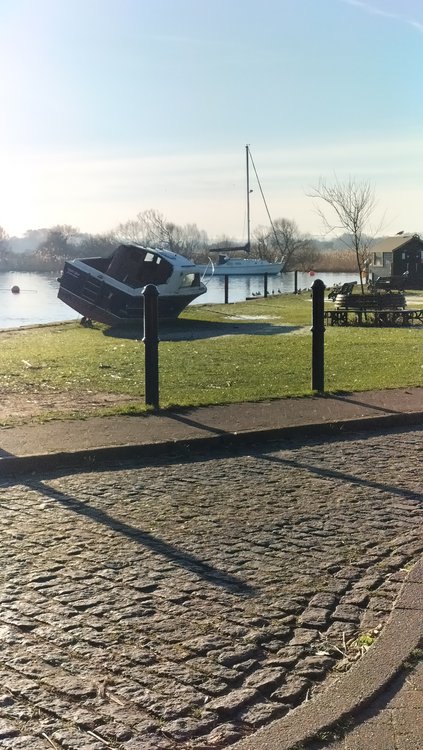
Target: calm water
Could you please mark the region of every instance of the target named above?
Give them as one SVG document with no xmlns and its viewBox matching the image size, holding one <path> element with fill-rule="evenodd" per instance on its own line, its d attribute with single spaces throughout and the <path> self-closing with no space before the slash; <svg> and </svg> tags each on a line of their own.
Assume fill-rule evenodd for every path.
<svg viewBox="0 0 423 750">
<path fill-rule="evenodd" d="M 14 328 L 37 324 L 76 320 L 82 317 L 57 298 L 58 285 L 57 274 L 25 273 L 0 273 L 0 328 Z M 229 302 L 241 301 L 264 290 L 264 282 L 263 277 L 248 276 L 240 277 L 231 276 L 229 280 Z M 309 289 L 316 278 L 321 278 L 327 286 L 346 281 L 358 281 L 358 276 L 354 274 L 337 274 L 321 273 L 311 276 L 306 273 L 298 273 L 298 288 Z M 191 304 L 224 303 L 224 277 L 216 277 L 209 280 L 207 293 Z M 289 292 L 294 291 L 294 273 L 268 277 L 268 293 Z M 16 284 L 21 290 L 19 294 L 12 294 L 11 289 Z"/>
<path fill-rule="evenodd" d="M 13 328 L 36 324 L 49 323 L 59 321 L 74 320 L 78 317 L 76 312 L 72 310 L 57 298 L 58 284 L 56 274 L 8 272 L 0 274 L 0 328 Z M 12 294 L 11 289 L 16 284 L 20 289 L 20 294 Z"/>
<path fill-rule="evenodd" d="M 264 292 L 264 276 L 229 276 L 228 292 L 229 302 L 243 301 L 247 296 L 254 296 Z M 298 272 L 297 281 L 298 289 L 310 289 L 314 281 L 318 278 L 324 281 L 326 287 L 330 287 L 337 283 L 343 283 L 349 281 L 360 281 L 357 273 L 302 273 Z M 196 300 L 193 304 L 224 303 L 224 277 L 213 277 L 208 283 L 208 292 Z M 269 276 L 267 281 L 268 293 L 284 293 L 293 292 L 295 287 L 294 271 L 274 276 Z"/>
</svg>

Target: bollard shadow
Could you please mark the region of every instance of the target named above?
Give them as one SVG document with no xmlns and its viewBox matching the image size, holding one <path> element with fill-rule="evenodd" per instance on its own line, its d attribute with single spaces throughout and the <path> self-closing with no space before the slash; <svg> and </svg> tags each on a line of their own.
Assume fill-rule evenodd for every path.
<svg viewBox="0 0 423 750">
<path fill-rule="evenodd" d="M 180 423 L 185 424 L 191 427 L 214 434 L 218 435 L 231 434 L 231 429 L 225 430 L 219 427 L 213 427 L 204 423 L 185 416 L 178 411 L 178 413 L 175 413 L 170 410 L 166 411 L 166 417 Z"/>
<path fill-rule="evenodd" d="M 263 460 L 292 468 L 305 470 L 323 478 L 329 478 L 336 479 L 342 482 L 385 492 L 396 495 L 402 498 L 423 504 L 423 494 L 415 491 L 368 479 L 364 479 L 352 474 L 335 469 L 326 469 L 309 463 L 287 458 L 278 457 L 273 455 L 267 455 L 260 452 L 260 456 Z"/>
<path fill-rule="evenodd" d="M 92 506 L 60 491 L 50 487 L 42 480 L 31 479 L 29 486 L 68 510 L 86 519 L 94 524 L 101 525 L 125 537 L 163 557 L 181 567 L 195 574 L 200 578 L 215 586 L 241 596 L 254 596 L 255 589 L 241 579 L 202 560 L 198 557 L 160 539 L 152 534 L 113 517 L 108 513 Z"/>
<path fill-rule="evenodd" d="M 370 402 L 361 401 L 353 397 L 353 394 L 347 393 L 345 395 L 341 394 L 331 394 L 327 396 L 328 399 L 341 401 L 364 407 L 373 411 L 379 411 L 383 413 L 394 414 L 402 413 L 403 410 L 399 409 L 397 410 L 369 403 Z"/>
<path fill-rule="evenodd" d="M 261 321 L 255 321 L 249 320 L 220 322 L 182 320 L 178 319 L 176 321 L 159 325 L 159 341 L 187 341 L 237 335 L 259 335 L 264 336 L 286 334 L 301 330 L 304 326 L 284 325 L 275 325 Z M 114 327 L 103 330 L 103 334 L 110 337 L 137 340 L 143 340 L 143 330 L 137 327 Z"/>
<path fill-rule="evenodd" d="M 0 459 L 3 458 L 11 458 L 15 457 L 15 454 L 13 454 L 1 448 L 0 449 Z"/>
</svg>

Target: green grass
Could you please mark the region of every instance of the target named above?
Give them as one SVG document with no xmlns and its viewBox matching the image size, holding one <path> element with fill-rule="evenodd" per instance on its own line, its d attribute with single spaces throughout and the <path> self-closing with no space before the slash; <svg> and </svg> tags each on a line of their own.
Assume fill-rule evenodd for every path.
<svg viewBox="0 0 423 750">
<path fill-rule="evenodd" d="M 159 345 L 160 401 L 162 407 L 207 405 L 311 395 L 311 304 L 309 295 L 283 295 L 283 296 L 228 305 L 199 306 L 188 308 L 178 320 L 163 329 L 162 338 L 166 339 L 168 332 L 182 336 L 183 340 L 162 340 Z M 91 329 L 72 323 L 0 333 L 0 390 L 2 394 L 84 392 L 126 394 L 133 402 L 106 409 L 101 413 L 144 411 L 144 346 L 141 339 L 117 337 L 98 324 Z M 423 385 L 423 328 L 345 328 L 329 327 L 325 335 L 325 390 L 332 392 L 365 390 Z M 268 331 L 287 330 L 269 335 L 248 333 L 249 327 L 266 326 Z"/>
</svg>

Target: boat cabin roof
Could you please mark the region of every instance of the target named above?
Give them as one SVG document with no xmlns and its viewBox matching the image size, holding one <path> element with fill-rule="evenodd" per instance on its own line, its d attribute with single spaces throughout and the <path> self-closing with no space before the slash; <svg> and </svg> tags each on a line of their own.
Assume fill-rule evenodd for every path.
<svg viewBox="0 0 423 750">
<path fill-rule="evenodd" d="M 143 286 L 150 283 L 157 285 L 166 284 L 176 267 L 185 272 L 195 269 L 195 265 L 182 256 L 166 250 L 154 249 L 135 244 L 122 244 L 111 254 L 105 273 L 110 277 L 134 287 Z"/>
</svg>

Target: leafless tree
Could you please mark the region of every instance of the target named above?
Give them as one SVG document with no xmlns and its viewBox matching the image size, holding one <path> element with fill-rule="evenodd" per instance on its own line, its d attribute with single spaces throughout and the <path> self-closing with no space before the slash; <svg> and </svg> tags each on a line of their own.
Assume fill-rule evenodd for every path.
<svg viewBox="0 0 423 750">
<path fill-rule="evenodd" d="M 317 211 L 322 220 L 326 232 L 331 232 L 335 230 L 340 230 L 344 231 L 342 241 L 348 249 L 352 249 L 355 254 L 360 280 L 362 293 L 364 293 L 364 285 L 363 281 L 365 264 L 368 260 L 370 245 L 372 241 L 372 233 L 369 229 L 369 223 L 376 206 L 374 191 L 367 181 L 360 182 L 350 178 L 345 182 L 341 182 L 336 179 L 331 185 L 321 178 L 317 187 L 313 188 L 309 196 L 317 199 L 324 204 L 324 208 L 317 206 Z M 328 216 L 325 209 L 329 209 L 330 215 Z"/>
<path fill-rule="evenodd" d="M 116 248 L 118 242 L 115 236 L 110 233 L 105 233 L 107 234 L 84 235 L 79 242 L 74 244 L 70 249 L 72 253 L 72 257 L 79 258 L 100 256 L 105 257 L 109 256 Z"/>
<path fill-rule="evenodd" d="M 291 270 L 297 268 L 297 259 L 301 258 L 302 265 L 307 265 L 306 259 L 309 255 L 311 260 L 316 254 L 316 248 L 313 240 L 305 235 L 301 234 L 298 227 L 294 221 L 285 218 L 281 218 L 274 221 L 271 229 L 260 227 L 253 234 L 253 244 L 254 254 L 261 258 L 271 261 L 283 260 L 284 264 L 283 271 Z"/>
<path fill-rule="evenodd" d="M 69 247 L 72 243 L 72 238 L 78 234 L 78 228 L 65 224 L 63 225 L 57 225 L 51 228 L 47 232 L 46 239 L 39 244 L 36 253 L 39 258 L 43 259 L 46 263 L 57 262 L 67 257 L 69 253 Z"/>
<path fill-rule="evenodd" d="M 138 214 L 135 219 L 119 225 L 115 231 L 116 236 L 121 240 L 135 242 L 148 246 L 166 249 L 192 257 L 203 251 L 208 245 L 207 234 L 194 224 L 180 226 L 168 220 L 159 212 L 154 209 L 149 209 Z"/>
<path fill-rule="evenodd" d="M 0 260 L 3 261 L 7 258 L 7 256 L 9 249 L 9 237 L 7 233 L 4 228 L 0 226 Z"/>
<path fill-rule="evenodd" d="M 310 241 L 310 243 L 305 243 L 303 247 L 297 250 L 294 257 L 295 261 L 293 265 L 295 266 L 295 270 L 306 272 L 317 269 L 322 259 L 322 254 L 318 249 L 316 244 Z"/>
</svg>

